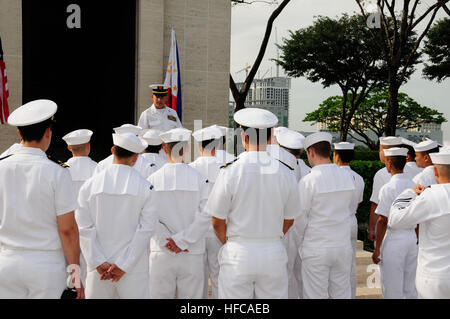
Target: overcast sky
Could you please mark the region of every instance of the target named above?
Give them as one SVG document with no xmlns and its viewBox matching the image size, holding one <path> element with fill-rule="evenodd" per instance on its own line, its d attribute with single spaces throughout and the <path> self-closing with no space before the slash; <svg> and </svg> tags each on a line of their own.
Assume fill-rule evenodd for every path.
<svg viewBox="0 0 450 319">
<path fill-rule="evenodd" d="M 235 73 L 244 68 L 247 64 L 252 65 L 258 52 L 266 26 L 267 20 L 272 12 L 277 7 L 261 3 L 255 3 L 251 5 L 242 5 L 234 6 L 232 10 L 231 67 L 232 74 L 236 82 L 245 80 L 245 72 Z M 278 43 L 282 43 L 282 37 L 289 37 L 289 30 L 297 30 L 311 25 L 317 15 L 338 17 L 345 13 L 360 12 L 355 0 L 292 0 L 276 20 L 274 25 L 277 29 Z M 317 129 L 302 121 L 306 113 L 310 112 L 317 108 L 320 103 L 329 96 L 342 94 L 340 89 L 336 86 L 325 89 L 318 83 L 313 83 L 303 78 L 292 79 L 291 96 L 290 128 L 307 131 L 313 131 Z M 429 81 L 421 77 L 421 66 L 411 78 L 409 82 L 400 89 L 421 104 L 438 109 L 450 122 L 450 80 L 448 79 L 440 83 Z M 263 61 L 259 70 L 261 76 L 268 71 L 268 76 L 276 74 L 275 63 L 269 60 L 277 57 L 277 51 L 275 47 L 275 29 L 274 29 Z M 445 123 L 443 127 L 445 144 L 450 146 L 450 123 Z M 433 0 L 426 0 L 419 9 L 419 13 L 426 11 L 426 3 L 433 3 Z M 438 18 L 446 17 L 445 13 L 441 13 Z"/>
</svg>

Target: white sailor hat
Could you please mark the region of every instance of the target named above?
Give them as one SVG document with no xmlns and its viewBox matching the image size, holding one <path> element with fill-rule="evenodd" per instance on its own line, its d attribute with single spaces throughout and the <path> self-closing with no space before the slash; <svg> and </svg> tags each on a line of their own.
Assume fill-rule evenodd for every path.
<svg viewBox="0 0 450 319">
<path fill-rule="evenodd" d="M 305 139 L 302 134 L 299 133 L 295 131 L 285 128 L 280 130 L 279 129 L 277 136 L 276 136 L 278 144 L 282 146 L 287 148 L 296 150 L 304 148 L 303 147 L 303 140 Z"/>
<path fill-rule="evenodd" d="M 436 165 L 450 165 L 450 148 L 446 147 L 448 148 L 442 148 L 442 150 L 438 153 L 431 153 L 430 156 L 431 159 L 433 164 Z"/>
<path fill-rule="evenodd" d="M 192 131 L 189 130 L 184 128 L 176 128 L 160 134 L 160 138 L 162 139 L 164 143 L 185 142 L 190 140 L 190 138 Z"/>
<path fill-rule="evenodd" d="M 380 145 L 387 146 L 398 146 L 403 144 L 402 138 L 393 136 L 389 136 L 387 137 L 380 137 Z"/>
<path fill-rule="evenodd" d="M 119 127 L 115 128 L 114 129 L 114 130 L 116 134 L 131 133 L 137 136 L 141 134 L 142 129 L 141 127 L 130 124 L 125 124 Z"/>
<path fill-rule="evenodd" d="M 114 145 L 118 146 L 131 152 L 139 154 L 140 153 L 144 151 L 148 146 L 147 142 L 146 142 L 132 133 L 123 133 L 119 134 L 112 134 L 113 138 L 113 141 Z"/>
<path fill-rule="evenodd" d="M 425 141 L 421 142 L 414 146 L 414 150 L 417 152 L 425 152 L 434 149 L 438 147 L 438 143 L 429 139 L 428 139 Z"/>
<path fill-rule="evenodd" d="M 279 126 L 279 127 L 274 128 L 274 132 L 273 134 L 276 138 L 278 134 L 283 131 L 288 130 L 288 128 Z"/>
<path fill-rule="evenodd" d="M 69 146 L 78 145 L 84 144 L 89 142 L 93 133 L 91 130 L 85 129 L 80 129 L 71 132 L 67 134 L 62 138 Z"/>
<path fill-rule="evenodd" d="M 394 148 L 386 149 L 384 149 L 384 155 L 388 157 L 393 156 L 402 156 L 406 157 L 408 153 L 408 149 L 407 148 L 403 148 L 395 147 Z"/>
<path fill-rule="evenodd" d="M 401 137 L 402 143 L 402 144 L 411 146 L 413 147 L 417 145 L 417 143 L 415 143 L 405 138 Z"/>
<path fill-rule="evenodd" d="M 57 105 L 55 102 L 48 100 L 36 100 L 25 104 L 21 106 L 11 113 L 8 119 L 8 124 L 12 126 L 22 127 L 31 125 L 43 122 L 53 117 L 57 110 Z"/>
<path fill-rule="evenodd" d="M 330 133 L 324 132 L 316 132 L 318 133 L 314 133 L 307 136 L 303 142 L 304 149 L 307 149 L 311 146 L 317 143 L 324 141 L 329 142 L 331 145 L 332 141 L 332 136 Z"/>
<path fill-rule="evenodd" d="M 164 84 L 153 84 L 148 87 L 152 88 L 152 93 L 156 95 L 164 95 L 168 93 L 168 88 L 170 87 Z"/>
<path fill-rule="evenodd" d="M 334 143 L 334 146 L 335 150 L 354 150 L 355 144 L 353 143 L 345 142 L 342 142 L 338 143 Z"/>
<path fill-rule="evenodd" d="M 234 120 L 239 124 L 248 128 L 265 129 L 271 128 L 276 126 L 278 122 L 278 118 L 270 111 L 258 108 L 253 108 L 249 107 L 249 108 L 242 109 L 238 111 L 234 114 Z"/>
<path fill-rule="evenodd" d="M 214 127 L 219 128 L 222 132 L 223 136 L 226 136 L 228 128 L 224 126 L 217 125 L 213 125 L 210 127 Z"/>
<path fill-rule="evenodd" d="M 203 142 L 201 141 L 209 140 L 218 139 L 224 136 L 223 131 L 217 126 L 213 125 L 196 131 L 192 133 L 192 135 L 197 142 Z"/>
<path fill-rule="evenodd" d="M 146 131 L 142 138 L 150 145 L 154 146 L 157 145 L 161 145 L 163 141 L 162 140 L 160 137 L 161 132 L 158 130 L 150 129 Z"/>
</svg>

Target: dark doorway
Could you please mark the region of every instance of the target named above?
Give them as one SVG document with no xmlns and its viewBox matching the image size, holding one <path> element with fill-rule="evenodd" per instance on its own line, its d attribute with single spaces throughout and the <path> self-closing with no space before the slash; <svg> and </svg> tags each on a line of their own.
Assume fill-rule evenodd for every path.
<svg viewBox="0 0 450 319">
<path fill-rule="evenodd" d="M 109 155 L 112 144 L 112 129 L 125 123 L 134 123 L 135 115 L 136 18 L 136 0 L 109 1 L 103 0 L 22 0 L 23 16 L 23 103 L 42 98 L 53 100 L 58 104 L 57 123 L 49 153 L 56 159 L 67 160 L 71 155 L 61 137 L 71 131 L 78 129 L 91 129 L 94 133 L 91 142 L 91 157 L 97 161 Z"/>
</svg>

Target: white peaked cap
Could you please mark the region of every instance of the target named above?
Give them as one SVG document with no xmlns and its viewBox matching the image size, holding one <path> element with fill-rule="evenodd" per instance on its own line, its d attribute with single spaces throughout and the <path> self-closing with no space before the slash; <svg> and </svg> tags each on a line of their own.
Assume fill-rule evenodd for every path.
<svg viewBox="0 0 450 319">
<path fill-rule="evenodd" d="M 181 142 L 189 141 L 192 131 L 189 130 L 184 128 L 176 128 L 160 134 L 160 138 L 166 143 Z"/>
<path fill-rule="evenodd" d="M 299 133 L 295 131 L 285 128 L 277 132 L 279 133 L 278 134 L 276 138 L 277 138 L 278 144 L 284 147 L 291 149 L 302 149 L 303 147 L 303 140 L 305 139 L 302 134 Z"/>
<path fill-rule="evenodd" d="M 354 150 L 355 144 L 353 143 L 345 142 L 342 142 L 338 143 L 334 143 L 334 146 L 335 150 Z"/>
<path fill-rule="evenodd" d="M 156 146 L 157 145 L 161 145 L 163 141 L 162 140 L 160 137 L 161 131 L 152 129 L 150 129 L 146 131 L 142 138 L 148 143 L 148 145 Z"/>
<path fill-rule="evenodd" d="M 141 127 L 130 124 L 125 124 L 121 126 L 120 127 L 114 128 L 115 133 L 120 134 L 127 133 L 131 133 L 137 136 L 141 134 L 142 129 Z"/>
<path fill-rule="evenodd" d="M 393 156 L 404 156 L 406 157 L 408 153 L 408 149 L 407 148 L 403 148 L 395 147 L 394 148 L 386 149 L 384 149 L 384 155 L 388 157 Z"/>
<path fill-rule="evenodd" d="M 271 112 L 263 109 L 257 108 L 253 108 L 249 107 L 249 108 L 242 109 L 238 111 L 234 114 L 234 120 L 239 124 L 246 127 L 260 129 L 266 129 L 271 128 L 276 126 L 278 122 L 278 118 Z"/>
<path fill-rule="evenodd" d="M 48 100 L 36 100 L 25 104 L 21 106 L 11 113 L 8 119 L 8 124 L 12 126 L 22 127 L 31 125 L 43 122 L 49 119 L 56 113 L 57 109 L 57 105 L 55 102 Z"/>
<path fill-rule="evenodd" d="M 113 134 L 113 141 L 114 145 L 118 146 L 131 152 L 136 153 L 138 154 L 143 152 L 148 146 L 147 142 L 146 142 L 132 133 L 123 133 L 121 134 Z"/>
<path fill-rule="evenodd" d="M 223 136 L 226 136 L 228 128 L 224 126 L 214 125 L 212 125 L 212 127 L 216 127 L 219 128 L 222 132 Z"/>
<path fill-rule="evenodd" d="M 62 138 L 69 146 L 78 145 L 84 144 L 90 142 L 91 137 L 94 133 L 90 130 L 86 129 L 80 129 L 71 132 L 67 134 Z"/>
<path fill-rule="evenodd" d="M 433 164 L 436 165 L 450 165 L 450 148 L 446 147 L 448 148 L 442 148 L 440 152 L 438 153 L 431 153 L 430 156 L 431 159 Z"/>
<path fill-rule="evenodd" d="M 332 141 L 332 136 L 330 133 L 324 132 L 316 132 L 318 133 L 314 133 L 307 136 L 303 142 L 304 149 L 308 149 L 311 146 L 320 142 L 325 141 L 330 143 L 331 145 Z"/>
<path fill-rule="evenodd" d="M 169 87 L 168 85 L 162 84 L 152 84 L 148 86 L 150 87 L 148 88 L 159 89 L 157 88 L 161 87 L 165 89 L 168 89 Z"/>
<path fill-rule="evenodd" d="M 399 137 L 390 136 L 386 137 L 380 137 L 380 144 L 385 146 L 402 145 L 403 143 L 402 139 Z"/>
<path fill-rule="evenodd" d="M 437 142 L 433 141 L 428 139 L 428 140 L 418 143 L 415 147 L 414 145 L 414 150 L 417 152 L 425 152 L 436 148 L 439 146 Z"/>
<path fill-rule="evenodd" d="M 217 126 L 210 126 L 196 131 L 192 133 L 192 135 L 197 142 L 201 142 L 207 140 L 220 139 L 223 135 L 224 137 L 223 130 L 221 129 Z"/>
<path fill-rule="evenodd" d="M 407 139 L 402 137 L 401 140 L 402 140 L 402 144 L 411 146 L 413 147 L 417 145 L 417 143 L 415 143 Z"/>
<path fill-rule="evenodd" d="M 276 138 L 278 134 L 283 131 L 288 130 L 288 128 L 284 127 L 276 127 L 275 129 L 274 127 L 274 132 L 273 134 Z"/>
</svg>

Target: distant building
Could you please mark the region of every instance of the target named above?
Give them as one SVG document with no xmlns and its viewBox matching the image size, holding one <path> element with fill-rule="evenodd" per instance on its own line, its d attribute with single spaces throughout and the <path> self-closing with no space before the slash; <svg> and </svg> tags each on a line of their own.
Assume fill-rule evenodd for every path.
<svg viewBox="0 0 450 319">
<path fill-rule="evenodd" d="M 290 97 L 291 79 L 287 77 L 270 77 L 263 79 L 255 79 L 252 84 L 249 90 L 245 105 L 247 107 L 255 107 L 269 110 L 277 116 L 279 120 L 278 126 L 288 127 L 289 123 L 289 109 Z M 235 102 L 231 101 L 230 104 L 230 115 L 234 113 Z M 238 89 L 242 89 L 243 83 L 236 83 Z"/>
</svg>

